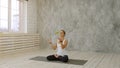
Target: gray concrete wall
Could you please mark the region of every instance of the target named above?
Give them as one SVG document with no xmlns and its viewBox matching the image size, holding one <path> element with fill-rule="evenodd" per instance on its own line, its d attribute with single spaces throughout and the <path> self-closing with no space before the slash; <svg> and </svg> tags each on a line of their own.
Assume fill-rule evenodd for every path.
<svg viewBox="0 0 120 68">
<path fill-rule="evenodd" d="M 64 29 L 67 33 L 66 37 L 69 41 L 68 49 L 73 50 L 87 51 L 100 52 L 120 52 L 120 0 L 38 0 L 38 27 L 39 33 L 41 36 L 41 42 L 42 46 L 47 47 L 48 47 L 47 41 L 46 40 L 51 36 L 52 38 L 55 37 L 55 31 L 62 29 Z"/>
</svg>

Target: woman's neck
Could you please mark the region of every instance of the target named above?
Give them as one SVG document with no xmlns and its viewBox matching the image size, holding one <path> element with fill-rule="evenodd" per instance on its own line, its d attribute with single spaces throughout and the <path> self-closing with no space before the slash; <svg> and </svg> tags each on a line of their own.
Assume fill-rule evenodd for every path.
<svg viewBox="0 0 120 68">
<path fill-rule="evenodd" d="M 64 37 L 59 37 L 63 40 L 64 40 Z"/>
</svg>

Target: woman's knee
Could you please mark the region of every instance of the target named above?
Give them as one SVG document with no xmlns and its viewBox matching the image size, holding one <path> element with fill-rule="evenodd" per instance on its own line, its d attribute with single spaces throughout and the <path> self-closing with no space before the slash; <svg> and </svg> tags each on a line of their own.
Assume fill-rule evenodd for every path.
<svg viewBox="0 0 120 68">
<path fill-rule="evenodd" d="M 67 55 L 65 55 L 64 57 L 63 55 L 62 61 L 64 62 L 68 62 L 69 59 Z"/>
<path fill-rule="evenodd" d="M 51 60 L 52 59 L 52 55 L 48 55 L 50 56 L 47 56 L 47 60 Z"/>
<path fill-rule="evenodd" d="M 48 57 L 47 55 L 47 60 L 51 61 L 52 60 L 56 60 L 55 56 L 53 55 L 49 55 Z"/>
<path fill-rule="evenodd" d="M 50 60 L 50 56 L 47 56 L 47 60 Z"/>
<path fill-rule="evenodd" d="M 68 59 L 63 59 L 65 60 L 61 60 L 64 62 L 68 62 Z"/>
</svg>

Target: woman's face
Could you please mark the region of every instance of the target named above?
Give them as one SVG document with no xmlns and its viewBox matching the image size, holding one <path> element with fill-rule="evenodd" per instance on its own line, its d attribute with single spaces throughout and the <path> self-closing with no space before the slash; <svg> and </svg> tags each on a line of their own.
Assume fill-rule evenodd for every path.
<svg viewBox="0 0 120 68">
<path fill-rule="evenodd" d="M 66 36 L 65 35 L 63 31 L 60 31 L 60 36 L 62 37 Z"/>
</svg>

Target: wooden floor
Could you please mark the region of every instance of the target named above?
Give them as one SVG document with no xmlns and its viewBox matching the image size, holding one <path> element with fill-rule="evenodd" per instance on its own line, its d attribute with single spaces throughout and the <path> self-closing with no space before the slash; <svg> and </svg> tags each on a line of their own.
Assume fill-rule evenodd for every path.
<svg viewBox="0 0 120 68">
<path fill-rule="evenodd" d="M 51 54 L 55 52 L 54 51 L 46 49 L 42 50 L 33 49 L 29 49 L 27 50 L 23 50 L 22 52 L 20 51 L 21 52 L 17 51 L 19 52 L 4 54 L 0 54 L 0 68 L 120 68 L 120 55 L 118 54 L 107 53 L 103 53 L 87 52 L 71 51 L 67 52 L 69 53 L 69 58 L 73 59 L 88 60 L 88 62 L 84 65 L 83 66 L 79 65 L 62 64 L 58 63 L 51 63 L 39 61 L 28 60 L 31 58 L 38 56 L 46 56 Z"/>
</svg>

